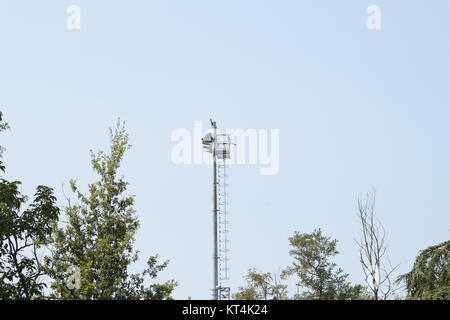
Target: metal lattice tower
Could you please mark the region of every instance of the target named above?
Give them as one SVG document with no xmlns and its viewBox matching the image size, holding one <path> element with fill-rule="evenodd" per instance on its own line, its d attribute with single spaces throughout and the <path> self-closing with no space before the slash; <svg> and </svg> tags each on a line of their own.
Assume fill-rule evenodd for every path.
<svg viewBox="0 0 450 320">
<path fill-rule="evenodd" d="M 217 148 L 218 154 L 223 154 L 228 155 L 222 158 L 218 158 L 217 172 L 218 182 L 217 180 L 218 190 L 218 233 L 219 239 L 218 243 L 219 247 L 219 281 L 225 281 L 229 280 L 228 273 L 229 269 L 228 264 L 229 259 L 228 254 L 229 251 L 228 246 L 228 232 L 229 234 L 228 225 L 228 195 L 227 190 L 228 182 L 227 165 L 226 160 L 229 159 L 230 139 L 229 135 L 217 135 Z M 222 286 L 220 282 L 218 286 Z"/>
<path fill-rule="evenodd" d="M 230 136 L 226 134 L 217 134 L 217 129 L 216 122 L 210 121 L 213 129 L 213 133 L 208 133 L 202 140 L 203 146 L 206 151 L 212 154 L 213 158 L 213 236 L 213 251 L 213 300 L 226 300 L 230 299 L 230 288 L 222 286 L 222 281 L 228 280 L 228 273 L 229 269 L 228 264 L 229 259 L 228 256 L 229 249 L 228 248 L 228 212 L 227 208 L 228 204 L 227 183 L 227 159 L 230 159 L 230 151 L 231 145 Z"/>
</svg>

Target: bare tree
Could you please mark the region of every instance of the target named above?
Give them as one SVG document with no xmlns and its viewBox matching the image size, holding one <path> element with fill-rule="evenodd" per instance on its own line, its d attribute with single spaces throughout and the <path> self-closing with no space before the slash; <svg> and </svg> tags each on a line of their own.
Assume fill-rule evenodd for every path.
<svg viewBox="0 0 450 320">
<path fill-rule="evenodd" d="M 358 198 L 358 216 L 361 226 L 362 237 L 360 241 L 356 241 L 360 250 L 360 262 L 366 278 L 366 283 L 373 294 L 374 300 L 387 300 L 396 290 L 395 281 L 391 279 L 393 273 L 398 266 L 393 267 L 388 258 L 386 252 L 388 246 L 386 240 L 386 232 L 380 221 L 376 218 L 375 214 L 376 192 L 373 191 L 366 194 L 365 198 Z"/>
</svg>

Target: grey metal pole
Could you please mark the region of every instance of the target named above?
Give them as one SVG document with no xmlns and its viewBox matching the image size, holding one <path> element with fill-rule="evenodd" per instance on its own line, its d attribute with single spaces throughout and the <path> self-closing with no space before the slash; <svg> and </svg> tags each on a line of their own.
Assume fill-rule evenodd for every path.
<svg viewBox="0 0 450 320">
<path fill-rule="evenodd" d="M 213 130 L 213 211 L 213 238 L 214 236 L 213 243 L 213 286 L 214 284 L 213 291 L 213 300 L 219 300 L 218 288 L 219 284 L 219 277 L 218 272 L 219 274 L 218 258 L 219 260 L 218 251 L 218 227 L 217 220 L 218 216 L 217 189 L 217 174 L 216 151 L 215 149 L 217 129 L 216 122 L 212 122 Z"/>
</svg>

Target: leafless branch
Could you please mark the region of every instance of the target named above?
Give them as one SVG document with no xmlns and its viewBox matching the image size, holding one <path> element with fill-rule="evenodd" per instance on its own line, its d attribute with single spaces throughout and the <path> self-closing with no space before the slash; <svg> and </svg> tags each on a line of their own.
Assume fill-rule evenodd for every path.
<svg viewBox="0 0 450 320">
<path fill-rule="evenodd" d="M 361 239 L 358 241 L 355 240 L 360 250 L 360 261 L 366 280 L 367 285 L 373 294 L 375 300 L 384 299 L 388 299 L 396 290 L 394 283 L 391 279 L 393 273 L 399 265 L 392 267 L 386 253 L 387 249 L 386 231 L 380 221 L 376 218 L 375 214 L 376 192 L 373 191 L 366 194 L 366 198 L 358 198 L 358 217 L 361 227 Z M 389 266 L 387 268 L 385 261 L 389 262 Z"/>
</svg>

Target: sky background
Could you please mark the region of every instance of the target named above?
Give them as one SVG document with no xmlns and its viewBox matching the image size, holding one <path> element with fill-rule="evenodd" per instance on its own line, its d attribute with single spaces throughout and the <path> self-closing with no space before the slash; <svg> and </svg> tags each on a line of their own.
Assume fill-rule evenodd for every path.
<svg viewBox="0 0 450 320">
<path fill-rule="evenodd" d="M 128 154 L 121 170 L 130 184 L 129 192 L 136 196 L 136 210 L 142 225 L 135 240 L 141 259 L 131 270 L 142 270 L 148 256 L 158 253 L 171 262 L 158 280 L 175 279 L 180 283 L 174 294 L 175 298 L 210 299 L 212 282 L 211 168 L 206 165 L 174 165 L 171 160 L 171 134 L 176 128 L 193 129 L 193 121 L 200 120 L 208 127 L 210 117 L 214 117 L 222 128 L 280 129 L 280 172 L 273 176 L 261 176 L 257 165 L 233 165 L 229 171 L 231 281 L 227 283 L 235 293 L 249 267 L 275 273 L 291 263 L 288 239 L 295 231 L 310 232 L 320 227 L 324 234 L 339 240 L 336 261 L 356 284 L 364 282 L 355 239 L 360 237 L 355 203 L 358 197 L 375 188 L 378 194 L 376 213 L 388 232 L 389 254 L 392 264 L 400 264 L 397 274 L 408 271 L 420 250 L 450 238 L 450 125 L 450 41 L 450 2 L 446 0 L 417 1 L 227 0 L 181 0 L 121 1 L 103 0 L 42 1 L 2 0 L 0 4 L 0 109 L 13 129 L 1 136 L 8 179 L 23 180 L 22 191 L 31 196 L 39 183 L 56 189 L 61 206 L 66 204 L 62 194 L 63 184 L 68 195 L 68 181 L 75 177 L 83 187 L 97 178 L 91 170 L 89 150 L 108 149 L 108 129 L 120 118 L 126 121 L 133 148 Z M 66 8 L 73 3 L 81 7 L 81 31 L 68 31 Z M 381 7 L 382 30 L 368 30 L 366 8 L 374 4 Z M 295 293 L 294 281 L 289 281 L 290 293 Z"/>
</svg>

